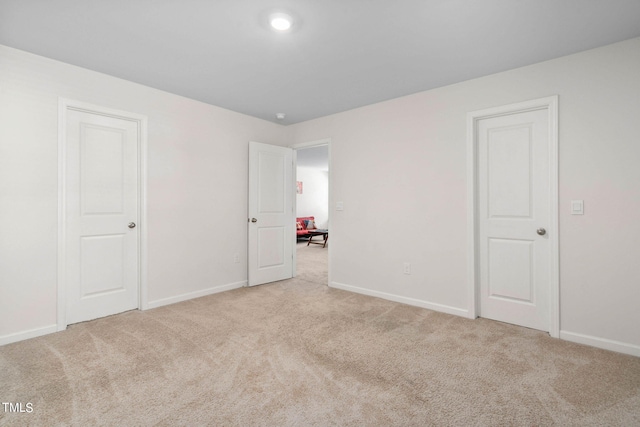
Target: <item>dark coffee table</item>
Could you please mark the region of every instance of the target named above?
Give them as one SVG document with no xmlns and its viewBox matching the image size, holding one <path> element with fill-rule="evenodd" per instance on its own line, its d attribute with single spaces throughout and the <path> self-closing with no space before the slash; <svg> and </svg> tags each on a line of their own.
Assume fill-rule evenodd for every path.
<svg viewBox="0 0 640 427">
<path fill-rule="evenodd" d="M 326 245 L 328 238 L 328 230 L 324 229 L 317 229 L 315 230 L 308 230 L 309 241 L 308 242 L 307 246 L 309 246 L 309 244 L 315 244 L 322 245 L 323 249 Z M 314 236 L 321 236 L 323 237 L 323 241 L 314 241 L 312 240 Z"/>
</svg>

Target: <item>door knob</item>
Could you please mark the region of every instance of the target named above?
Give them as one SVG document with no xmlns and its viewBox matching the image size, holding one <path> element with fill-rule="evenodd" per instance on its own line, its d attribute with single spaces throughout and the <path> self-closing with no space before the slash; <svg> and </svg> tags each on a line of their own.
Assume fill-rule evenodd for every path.
<svg viewBox="0 0 640 427">
<path fill-rule="evenodd" d="M 136 224 L 134 222 L 130 222 L 128 225 L 128 227 L 132 229 L 136 227 Z"/>
<path fill-rule="evenodd" d="M 256 223 L 257 221 L 257 219 L 256 218 L 252 218 L 251 221 L 252 223 Z"/>
<path fill-rule="evenodd" d="M 540 228 L 538 229 L 537 230 L 537 234 L 542 236 L 546 234 L 546 230 L 544 228 Z"/>
</svg>

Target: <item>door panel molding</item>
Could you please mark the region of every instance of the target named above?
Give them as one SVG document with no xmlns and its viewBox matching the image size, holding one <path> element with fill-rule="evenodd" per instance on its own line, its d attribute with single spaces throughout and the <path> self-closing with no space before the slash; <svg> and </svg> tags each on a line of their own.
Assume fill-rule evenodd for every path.
<svg viewBox="0 0 640 427">
<path fill-rule="evenodd" d="M 478 318 L 479 308 L 479 245 L 478 232 L 479 228 L 478 171 L 478 121 L 485 119 L 522 113 L 530 111 L 546 110 L 549 124 L 549 180 L 550 212 L 548 236 L 550 245 L 549 282 L 549 332 L 552 337 L 559 338 L 560 334 L 559 277 L 558 196 L 558 95 L 543 98 L 476 111 L 467 114 L 467 204 L 468 256 L 468 318 Z"/>
<path fill-rule="evenodd" d="M 138 130 L 138 162 L 137 166 L 138 176 L 138 263 L 138 308 L 143 310 L 148 308 L 147 257 L 147 159 L 147 128 L 148 120 L 146 116 L 83 102 L 59 97 L 58 102 L 58 227 L 57 300 L 57 331 L 66 330 L 67 324 L 66 306 L 67 302 L 66 253 L 66 195 L 67 154 L 66 149 L 67 135 L 66 131 L 67 117 L 69 111 L 75 111 L 82 112 L 135 122 Z"/>
</svg>

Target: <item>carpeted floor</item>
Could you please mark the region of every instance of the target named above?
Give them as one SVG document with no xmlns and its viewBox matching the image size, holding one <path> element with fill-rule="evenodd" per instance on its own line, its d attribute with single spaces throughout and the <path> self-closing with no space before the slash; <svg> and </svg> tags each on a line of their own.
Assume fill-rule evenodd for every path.
<svg viewBox="0 0 640 427">
<path fill-rule="evenodd" d="M 297 279 L 250 288 L 243 288 L 143 312 L 135 311 L 70 326 L 67 331 L 0 347 L 0 401 L 32 403 L 33 413 L 0 413 L 0 425 L 24 425 L 197 426 L 201 425 L 248 426 L 395 426 L 610 425 L 627 426 L 640 425 L 640 359 L 553 339 L 541 332 L 482 319 L 470 320 L 329 288 L 321 272 L 321 246 L 300 247 L 298 263 L 317 267 L 317 271 L 301 269 Z"/>
<path fill-rule="evenodd" d="M 296 279 L 317 283 L 323 285 L 328 285 L 328 248 L 329 242 L 327 242 L 327 247 L 324 248 L 320 245 L 311 245 L 307 246 L 307 241 L 302 241 L 297 244 L 296 257 L 297 255 L 296 266 Z M 322 240 L 321 235 L 313 238 L 314 241 L 321 242 Z"/>
</svg>

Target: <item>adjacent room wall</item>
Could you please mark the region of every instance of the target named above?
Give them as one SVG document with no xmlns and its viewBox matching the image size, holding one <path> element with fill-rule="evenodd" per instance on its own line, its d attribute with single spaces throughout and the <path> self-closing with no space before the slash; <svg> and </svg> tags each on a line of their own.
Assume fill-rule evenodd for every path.
<svg viewBox="0 0 640 427">
<path fill-rule="evenodd" d="M 296 203 L 297 217 L 314 216 L 317 228 L 324 229 L 328 228 L 328 171 L 315 168 L 305 167 L 298 167 L 296 173 L 297 181 L 303 181 L 303 194 L 296 194 Z"/>
<path fill-rule="evenodd" d="M 640 73 L 640 38 L 550 61 L 372 105 L 293 126 L 296 142 L 332 138 L 332 205 L 342 200 L 345 210 L 332 213 L 331 262 L 333 286 L 398 300 L 461 315 L 468 313 L 467 268 L 467 177 L 466 124 L 467 112 L 559 94 L 560 264 L 561 338 L 640 355 L 640 225 Z M 585 216 L 570 215 L 570 200 L 584 199 Z M 403 275 L 403 262 L 411 262 L 412 275 Z"/>
<path fill-rule="evenodd" d="M 288 129 L 278 125 L 126 81 L 6 47 L 0 46 L 0 344 L 55 331 L 57 299 L 58 143 L 58 96 L 148 116 L 148 299 L 150 308 L 244 284 L 246 280 L 246 234 L 248 146 L 249 140 L 286 146 Z M 234 254 L 240 254 L 240 263 L 234 263 Z"/>
</svg>

